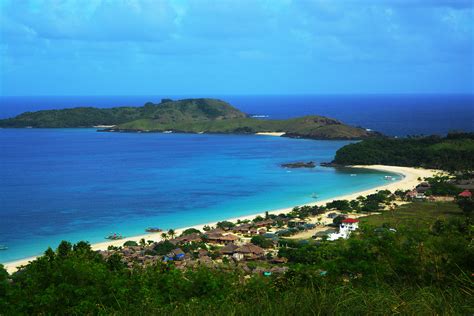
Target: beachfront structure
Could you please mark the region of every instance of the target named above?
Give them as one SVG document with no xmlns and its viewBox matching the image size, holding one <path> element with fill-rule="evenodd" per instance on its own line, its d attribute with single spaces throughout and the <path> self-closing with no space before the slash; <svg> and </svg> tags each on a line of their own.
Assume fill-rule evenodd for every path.
<svg viewBox="0 0 474 316">
<path fill-rule="evenodd" d="M 233 243 L 239 240 L 240 239 L 238 236 L 231 234 L 224 235 L 220 234 L 211 234 L 207 235 L 207 241 L 210 243 L 224 244 Z"/>
<path fill-rule="evenodd" d="M 425 199 L 425 194 L 417 191 L 417 189 L 415 189 L 410 191 L 406 194 L 406 197 L 409 199 Z"/>
<path fill-rule="evenodd" d="M 464 198 L 470 198 L 472 197 L 472 193 L 468 190 L 464 190 L 463 192 L 459 193 L 459 195 L 457 196 Z"/>
<path fill-rule="evenodd" d="M 339 226 L 339 232 L 330 234 L 328 236 L 328 240 L 333 241 L 341 238 L 346 239 L 349 237 L 351 232 L 357 230 L 358 226 L 359 220 L 352 218 L 347 218 L 343 220 Z"/>
</svg>

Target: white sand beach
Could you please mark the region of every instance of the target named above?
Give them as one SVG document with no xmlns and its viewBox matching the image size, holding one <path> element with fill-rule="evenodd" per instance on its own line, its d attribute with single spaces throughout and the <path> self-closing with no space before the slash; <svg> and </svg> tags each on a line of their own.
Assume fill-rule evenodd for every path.
<svg viewBox="0 0 474 316">
<path fill-rule="evenodd" d="M 256 135 L 269 136 L 277 136 L 279 137 L 285 134 L 284 132 L 257 132 Z"/>
<path fill-rule="evenodd" d="M 421 182 L 419 178 L 423 179 L 427 177 L 432 177 L 435 173 L 439 173 L 442 171 L 417 168 L 378 165 L 369 165 L 367 166 L 351 166 L 355 168 L 363 168 L 383 171 L 400 174 L 404 177 L 398 181 L 387 181 L 388 183 L 371 189 L 345 195 L 339 196 L 329 199 L 306 204 L 304 205 L 323 205 L 333 200 L 351 200 L 361 196 L 372 194 L 380 190 L 389 190 L 393 192 L 397 190 L 408 190 L 412 189 Z M 149 233 L 126 238 L 120 240 L 108 241 L 92 244 L 92 249 L 97 250 L 105 250 L 110 246 L 121 246 L 127 241 L 138 241 L 141 239 L 157 241 L 161 240 L 161 233 Z M 13 273 L 20 267 L 35 259 L 37 257 L 31 257 L 3 264 L 9 273 Z M 210 222 L 192 226 L 175 229 L 176 235 L 180 235 L 182 231 L 191 227 L 202 230 L 204 226 L 215 226 L 217 222 Z M 250 220 L 254 218 L 258 215 L 264 215 L 265 212 L 228 219 L 229 221 L 246 220 Z M 293 207 L 279 209 L 269 210 L 269 214 L 276 214 L 287 213 L 291 211 Z"/>
</svg>

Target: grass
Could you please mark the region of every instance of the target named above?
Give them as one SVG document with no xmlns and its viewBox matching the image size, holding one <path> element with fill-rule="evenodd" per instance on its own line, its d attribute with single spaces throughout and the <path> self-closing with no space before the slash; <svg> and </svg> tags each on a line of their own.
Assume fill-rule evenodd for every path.
<svg viewBox="0 0 474 316">
<path fill-rule="evenodd" d="M 446 220 L 450 217 L 462 215 L 462 212 L 456 204 L 452 202 L 415 202 L 399 206 L 392 211 L 385 211 L 379 215 L 372 215 L 360 218 L 361 223 L 376 226 L 380 226 L 384 224 L 388 224 L 392 227 L 396 228 L 402 226 L 410 226 L 421 229 L 427 228 L 437 220 L 440 219 Z"/>
</svg>

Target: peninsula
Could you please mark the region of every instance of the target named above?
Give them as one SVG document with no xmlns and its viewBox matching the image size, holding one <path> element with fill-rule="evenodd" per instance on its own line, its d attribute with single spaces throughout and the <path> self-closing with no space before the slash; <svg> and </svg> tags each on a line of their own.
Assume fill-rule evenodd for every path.
<svg viewBox="0 0 474 316">
<path fill-rule="evenodd" d="M 0 120 L 0 127 L 8 128 L 22 128 L 26 127 L 41 128 L 61 128 L 111 126 L 102 130 L 109 132 L 167 132 L 200 133 L 251 134 L 267 134 L 271 133 L 288 137 L 301 138 L 338 140 L 355 140 L 368 138 L 381 134 L 358 127 L 349 126 L 335 119 L 315 115 L 283 120 L 273 120 L 251 117 L 224 101 L 216 99 L 199 98 L 174 101 L 170 99 L 164 99 L 158 104 L 149 102 L 141 107 L 122 107 L 106 108 L 82 107 L 58 110 L 45 110 L 34 112 L 26 112 L 13 118 Z"/>
</svg>

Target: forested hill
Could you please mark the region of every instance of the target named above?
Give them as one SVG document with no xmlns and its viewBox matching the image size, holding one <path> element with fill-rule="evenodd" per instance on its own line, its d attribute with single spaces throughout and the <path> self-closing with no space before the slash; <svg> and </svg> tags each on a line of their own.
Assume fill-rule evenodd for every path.
<svg viewBox="0 0 474 316">
<path fill-rule="evenodd" d="M 337 151 L 333 163 L 343 165 L 363 165 L 378 164 L 402 166 L 410 166 L 432 168 L 452 171 L 459 170 L 474 170 L 474 133 L 452 133 L 444 137 L 433 136 L 425 137 L 393 139 L 385 138 L 379 138 L 367 139 L 360 142 L 345 146 Z"/>
<path fill-rule="evenodd" d="M 359 127 L 349 126 L 337 120 L 320 116 L 309 116 L 285 120 L 263 120 L 249 117 L 244 113 L 224 101 L 213 99 L 189 99 L 174 101 L 165 98 L 160 104 L 148 103 L 141 107 L 119 107 L 104 109 L 86 107 L 58 110 L 47 110 L 35 112 L 27 112 L 10 119 L 0 120 L 0 127 L 25 127 L 48 128 L 89 127 L 100 125 L 113 125 L 114 127 L 107 130 L 113 132 L 117 131 L 138 132 L 159 132 L 168 131 L 192 133 L 234 133 L 247 134 L 261 132 L 280 132 L 289 137 L 297 137 L 319 139 L 362 139 L 378 134 Z"/>
<path fill-rule="evenodd" d="M 76 127 L 91 127 L 99 125 L 116 125 L 140 119 L 147 118 L 161 122 L 172 123 L 186 121 L 196 121 L 214 119 L 224 119 L 243 118 L 247 115 L 223 101 L 212 99 L 188 99 L 176 101 L 172 101 L 168 99 L 163 99 L 161 103 L 157 104 L 149 102 L 141 107 L 124 107 L 104 108 L 82 107 L 69 109 L 53 110 L 46 110 L 34 112 L 26 112 L 10 119 L 0 120 L 0 127 L 42 127 L 53 128 Z"/>
</svg>

